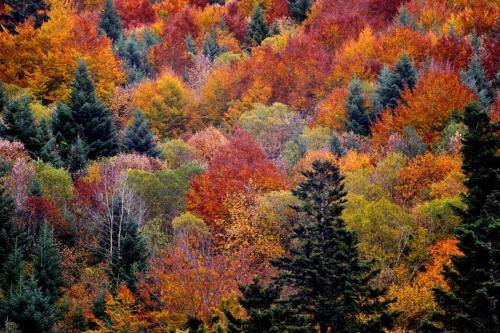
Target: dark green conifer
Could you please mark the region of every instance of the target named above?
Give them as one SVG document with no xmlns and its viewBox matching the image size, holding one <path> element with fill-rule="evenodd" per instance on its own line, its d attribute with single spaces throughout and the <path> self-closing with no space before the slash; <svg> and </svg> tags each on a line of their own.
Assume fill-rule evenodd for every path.
<svg viewBox="0 0 500 333">
<path fill-rule="evenodd" d="M 50 302 L 49 297 L 45 296 L 37 285 L 33 278 L 23 278 L 20 282 L 4 299 L 0 300 L 0 320 L 3 324 L 6 320 L 15 324 L 18 331 L 24 333 L 53 333 L 56 320 L 55 312 Z"/>
<path fill-rule="evenodd" d="M 14 221 L 14 216 L 15 208 L 14 203 L 10 195 L 6 193 L 4 185 L 0 183 L 0 269 L 2 268 L 9 255 L 10 255 L 15 244 L 16 234 L 16 229 Z M 4 177 L 4 172 L 0 173 L 0 177 Z"/>
<path fill-rule="evenodd" d="M 88 149 L 84 141 L 78 136 L 76 142 L 70 146 L 69 154 L 67 160 L 67 166 L 68 170 L 72 173 L 76 173 L 86 169 L 88 162 Z"/>
<path fill-rule="evenodd" d="M 25 266 L 22 253 L 16 242 L 4 265 L 3 266 L 0 271 L 0 286 L 6 294 L 12 291 L 20 282 L 22 278 Z"/>
<path fill-rule="evenodd" d="M 287 0 L 288 4 L 288 6 L 291 16 L 296 22 L 300 23 L 304 21 L 307 17 L 309 13 L 312 4 L 312 0 Z"/>
<path fill-rule="evenodd" d="M 212 31 L 206 33 L 204 39 L 203 46 L 202 44 L 203 53 L 210 61 L 214 61 L 217 56 L 221 53 L 221 49 L 218 44 L 217 42 L 217 38 L 216 31 L 214 30 L 210 30 Z"/>
<path fill-rule="evenodd" d="M 470 105 L 465 108 L 464 123 L 468 129 L 463 141 L 463 171 L 466 177 L 465 184 L 469 191 L 462 197 L 467 208 L 461 212 L 461 224 L 456 231 L 456 237 L 459 241 L 458 246 L 463 255 L 452 257 L 452 264 L 444 269 L 444 274 L 450 290 L 435 289 L 435 299 L 443 311 L 434 315 L 434 325 L 425 324 L 424 328 L 430 332 L 463 333 L 498 333 L 500 326 L 500 242 L 500 138 L 498 134 L 500 127 L 498 122 L 492 123 L 488 113 L 481 110 L 478 105 Z"/>
<path fill-rule="evenodd" d="M 187 49 L 190 54 L 194 56 L 195 55 L 197 54 L 197 49 L 194 41 L 192 36 L 189 34 L 186 38 L 185 40 Z"/>
<path fill-rule="evenodd" d="M 395 73 L 399 76 L 400 80 L 400 87 L 401 91 L 407 88 L 413 90 L 417 82 L 417 72 L 414 63 L 407 57 L 406 53 L 403 53 L 402 57 L 396 62 L 395 67 Z"/>
<path fill-rule="evenodd" d="M 251 20 L 248 26 L 247 30 L 246 39 L 247 43 L 251 46 L 259 45 L 263 40 L 269 36 L 269 31 L 262 7 L 258 3 L 252 14 Z"/>
<path fill-rule="evenodd" d="M 72 117 L 76 125 L 75 126 L 79 131 L 78 135 L 82 138 L 87 145 L 89 150 L 88 156 L 90 160 L 102 157 L 114 156 L 119 150 L 119 141 L 115 125 L 110 112 L 106 106 L 96 97 L 94 85 L 84 62 L 80 62 L 77 69 L 72 85 L 72 91 L 70 95 L 70 105 Z M 72 141 L 71 144 L 77 141 Z"/>
<path fill-rule="evenodd" d="M 100 15 L 100 20 L 99 27 L 103 34 L 107 35 L 111 40 L 115 42 L 119 40 L 122 36 L 123 32 L 122 33 L 123 27 L 122 22 L 114 5 L 113 0 L 105 0 L 104 4 L 103 9 Z"/>
<path fill-rule="evenodd" d="M 333 154 L 339 158 L 343 156 L 347 153 L 347 150 L 343 146 L 340 140 L 336 134 L 332 134 L 330 141 L 330 150 Z"/>
<path fill-rule="evenodd" d="M 33 267 L 34 277 L 43 294 L 47 297 L 52 305 L 60 296 L 63 283 L 60 256 L 54 241 L 51 228 L 45 223 L 40 228 L 35 246 L 33 257 Z"/>
<path fill-rule="evenodd" d="M 318 327 L 320 333 L 333 332 L 384 332 L 385 328 L 391 328 L 392 317 L 387 311 L 388 301 L 381 301 L 386 291 L 372 287 L 371 281 L 378 272 L 371 269 L 371 264 L 363 262 L 359 257 L 356 233 L 348 230 L 341 216 L 345 201 L 343 178 L 340 174 L 338 167 L 328 162 L 314 161 L 312 171 L 303 172 L 306 180 L 292 192 L 303 204 L 295 209 L 305 216 L 305 220 L 294 230 L 292 237 L 295 242 L 290 251 L 290 255 L 279 258 L 271 263 L 280 271 L 278 282 L 292 291 L 284 303 L 297 310 L 308 320 L 311 327 Z"/>
<path fill-rule="evenodd" d="M 130 152 L 136 152 L 147 155 L 153 157 L 159 157 L 160 153 L 156 146 L 154 135 L 150 132 L 149 127 L 147 121 L 139 110 L 136 110 L 134 117 L 134 121 L 126 130 L 125 135 L 123 139 L 123 144 L 125 151 Z"/>
<path fill-rule="evenodd" d="M 138 82 L 154 74 L 153 68 L 149 62 L 147 57 L 147 53 L 150 47 L 154 45 L 158 40 L 152 34 L 145 31 L 140 42 L 134 32 L 127 38 L 122 38 L 115 44 L 117 52 L 120 57 L 124 62 L 125 69 L 127 72 L 129 83 Z"/>
<path fill-rule="evenodd" d="M 348 118 L 347 129 L 355 134 L 359 134 L 365 136 L 369 135 L 370 131 L 370 121 L 368 111 L 364 104 L 365 104 L 364 97 L 363 88 L 359 79 L 356 76 L 351 82 L 349 89 L 347 98 L 346 102 L 346 106 L 348 113 Z"/>
<path fill-rule="evenodd" d="M 40 141 L 40 131 L 36 124 L 30 105 L 30 99 L 28 96 L 24 96 L 19 99 L 11 101 L 8 103 L 4 111 L 3 116 L 4 125 L 3 134 L 8 140 L 15 141 L 19 141 L 23 143 L 26 149 L 32 157 L 37 157 L 43 145 Z"/>
<path fill-rule="evenodd" d="M 58 103 L 52 117 L 52 130 L 53 136 L 57 145 L 61 157 L 65 162 L 68 157 L 71 145 L 75 142 L 79 134 L 82 130 L 81 126 L 77 123 L 75 121 L 73 117 L 72 111 L 66 104 L 62 103 Z"/>
</svg>

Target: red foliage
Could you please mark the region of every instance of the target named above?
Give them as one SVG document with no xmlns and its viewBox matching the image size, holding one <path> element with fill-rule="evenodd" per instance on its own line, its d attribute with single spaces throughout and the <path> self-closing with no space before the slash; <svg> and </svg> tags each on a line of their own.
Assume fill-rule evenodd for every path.
<svg viewBox="0 0 500 333">
<path fill-rule="evenodd" d="M 247 21 L 244 15 L 239 12 L 238 2 L 234 1 L 226 5 L 226 10 L 223 16 L 224 21 L 229 31 L 233 33 L 236 38 L 240 41 L 243 41 L 245 37 L 247 25 Z"/>
<path fill-rule="evenodd" d="M 285 178 L 267 158 L 262 148 L 252 140 L 251 135 L 239 129 L 228 144 L 222 147 L 212 160 L 206 173 L 193 178 L 191 183 L 192 189 L 188 196 L 188 209 L 203 219 L 212 227 L 216 220 L 224 217 L 226 213 L 223 207 L 223 203 L 229 193 L 244 192 L 250 184 L 256 189 L 264 191 L 285 189 L 287 185 Z"/>
<path fill-rule="evenodd" d="M 115 5 L 120 17 L 122 20 L 125 28 L 129 29 L 146 25 L 150 24 L 154 22 L 156 17 L 155 12 L 152 7 L 150 0 L 116 0 Z"/>
<path fill-rule="evenodd" d="M 54 230 L 56 234 L 61 236 L 67 234 L 68 230 L 67 225 L 58 207 L 51 202 L 41 197 L 37 196 L 32 196 L 27 199 L 26 204 L 26 209 L 28 213 L 27 222 L 27 227 L 32 230 L 36 230 L 37 225 L 47 222 Z"/>
<path fill-rule="evenodd" d="M 447 36 L 443 36 L 438 39 L 436 44 L 432 47 L 431 52 L 434 61 L 444 65 L 450 66 L 456 70 L 465 68 L 468 64 L 471 53 L 471 48 L 469 44 L 465 41 L 467 40 L 451 35 Z"/>
</svg>

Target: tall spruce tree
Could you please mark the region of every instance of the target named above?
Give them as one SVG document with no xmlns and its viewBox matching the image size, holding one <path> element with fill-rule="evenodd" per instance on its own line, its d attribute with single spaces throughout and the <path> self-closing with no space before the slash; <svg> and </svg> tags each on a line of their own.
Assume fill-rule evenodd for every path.
<svg viewBox="0 0 500 333">
<path fill-rule="evenodd" d="M 123 140 L 123 144 L 125 151 L 130 152 L 136 152 L 147 155 L 153 157 L 159 157 L 160 153 L 156 146 L 154 135 L 150 132 L 149 127 L 147 121 L 139 110 L 136 110 L 134 116 L 134 122 L 126 129 L 125 134 Z"/>
<path fill-rule="evenodd" d="M 14 203 L 10 195 L 6 191 L 4 185 L 0 183 L 0 269 L 2 268 L 6 260 L 11 253 L 13 248 L 14 248 L 16 236 L 17 235 L 16 228 L 14 221 L 14 216 L 15 208 Z M 0 172 L 0 177 L 4 176 L 5 172 Z M 4 162 L 1 162 L 1 156 L 0 158 L 0 164 L 4 167 Z"/>
<path fill-rule="evenodd" d="M 300 23 L 304 21 L 307 17 L 309 13 L 310 9 L 312 5 L 312 0 L 287 0 L 289 12 L 290 12 L 291 16 L 296 22 Z"/>
<path fill-rule="evenodd" d="M 83 140 L 78 136 L 76 142 L 70 146 L 69 153 L 67 160 L 67 167 L 69 171 L 73 174 L 83 170 L 87 167 L 88 161 L 88 150 L 87 146 Z"/>
<path fill-rule="evenodd" d="M 370 120 L 367 108 L 365 107 L 363 89 L 361 82 L 356 76 L 351 82 L 349 87 L 348 94 L 346 102 L 346 106 L 348 113 L 348 118 L 347 129 L 355 134 L 359 134 L 364 136 L 369 135 L 370 131 Z"/>
<path fill-rule="evenodd" d="M 114 5 L 114 0 L 105 0 L 104 5 L 102 11 L 100 15 L 100 20 L 99 27 L 102 32 L 106 35 L 114 42 L 115 42 L 122 38 L 123 31 L 123 26 L 122 22 Z"/>
<path fill-rule="evenodd" d="M 472 90 L 475 92 L 478 97 L 480 103 L 483 108 L 487 108 L 491 106 L 494 100 L 495 95 L 482 64 L 480 51 L 481 47 L 481 42 L 479 38 L 476 34 L 473 34 L 472 41 L 472 53 L 469 66 L 466 70 L 461 72 L 462 82 Z"/>
<path fill-rule="evenodd" d="M 8 320 L 16 325 L 18 332 L 25 333 L 53 333 L 56 320 L 55 313 L 48 297 L 43 294 L 33 278 L 22 278 L 20 282 L 5 298 L 0 300 L 0 322 L 4 323 Z"/>
<path fill-rule="evenodd" d="M 62 162 L 60 157 L 57 151 L 57 147 L 56 142 L 51 130 L 50 126 L 44 117 L 40 122 L 40 128 L 39 126 L 40 134 L 40 141 L 43 145 L 40 150 L 38 156 L 42 161 L 52 164 L 56 168 L 62 166 Z"/>
<path fill-rule="evenodd" d="M 303 172 L 306 179 L 292 192 L 303 204 L 295 209 L 305 216 L 305 221 L 294 230 L 292 236 L 296 243 L 292 247 L 289 255 L 272 261 L 273 265 L 280 270 L 279 281 L 284 287 L 288 287 L 291 292 L 286 301 L 290 306 L 297 309 L 308 321 L 311 327 L 318 327 L 320 333 L 333 332 L 384 332 L 384 328 L 391 328 L 392 317 L 387 311 L 388 301 L 379 300 L 385 294 L 385 290 L 372 287 L 370 283 L 378 272 L 371 269 L 371 264 L 361 261 L 358 252 L 358 242 L 355 233 L 348 230 L 341 216 L 345 201 L 343 178 L 340 174 L 338 167 L 328 162 L 314 161 L 312 171 Z"/>
<path fill-rule="evenodd" d="M 46 223 L 42 225 L 39 231 L 34 251 L 33 262 L 33 269 L 34 277 L 43 294 L 48 298 L 52 305 L 60 296 L 63 283 L 60 256 L 52 235 L 52 231 Z"/>
<path fill-rule="evenodd" d="M 252 14 L 251 20 L 248 26 L 246 35 L 246 39 L 247 43 L 251 46 L 259 45 L 263 40 L 269 36 L 269 30 L 264 14 L 262 7 L 258 3 Z"/>
<path fill-rule="evenodd" d="M 52 130 L 53 136 L 57 145 L 61 157 L 65 162 L 69 156 L 70 147 L 76 140 L 79 134 L 82 130 L 80 125 L 76 123 L 73 117 L 72 110 L 66 104 L 62 103 L 57 103 L 55 111 L 52 116 Z"/>
<path fill-rule="evenodd" d="M 5 294 L 11 292 L 20 282 L 23 276 L 23 272 L 25 267 L 25 263 L 23 259 L 23 254 L 16 242 L 13 249 L 7 259 L 5 263 L 0 271 L 0 286 L 3 290 Z"/>
<path fill-rule="evenodd" d="M 23 143 L 26 149 L 32 157 L 37 157 L 43 145 L 41 141 L 41 134 L 39 129 L 35 122 L 35 121 L 30 104 L 30 99 L 28 96 L 24 96 L 19 99 L 11 101 L 8 103 L 4 111 L 3 116 L 4 125 L 3 134 L 6 138 L 12 141 L 19 141 Z"/>
<path fill-rule="evenodd" d="M 404 53 L 399 61 L 396 62 L 394 70 L 384 66 L 377 78 L 377 87 L 373 96 L 373 109 L 372 116 L 376 118 L 387 108 L 394 109 L 401 100 L 401 93 L 405 88 L 413 89 L 417 81 L 417 74 L 415 66 Z"/>
<path fill-rule="evenodd" d="M 214 61 L 216 57 L 222 53 L 221 49 L 218 44 L 217 42 L 217 38 L 216 31 L 214 30 L 210 30 L 212 31 L 206 33 L 204 37 L 204 41 L 202 47 L 203 53 L 210 61 Z"/>
<path fill-rule="evenodd" d="M 81 137 L 87 145 L 89 149 L 88 157 L 91 159 L 115 155 L 119 150 L 120 145 L 115 125 L 110 112 L 106 106 L 96 97 L 94 84 L 91 79 L 85 63 L 81 61 L 78 65 L 72 85 L 72 90 L 70 96 L 70 102 L 71 114 L 74 121 L 74 126 L 77 131 L 77 135 Z M 72 144 L 76 142 L 76 137 L 74 141 L 69 143 Z"/>
<path fill-rule="evenodd" d="M 444 275 L 450 290 L 435 289 L 435 299 L 443 311 L 434 315 L 434 325 L 425 324 L 424 328 L 431 332 L 464 333 L 480 332 L 485 333 L 500 333 L 500 189 L 500 138 L 498 134 L 500 124 L 491 122 L 489 115 L 477 105 L 470 105 L 465 108 L 464 123 L 468 129 L 463 141 L 463 171 L 466 177 L 465 184 L 469 191 L 462 197 L 467 208 L 461 212 L 461 224 L 457 229 L 458 247 L 464 255 L 452 257 L 452 264 L 444 269 Z"/>
<path fill-rule="evenodd" d="M 128 82 L 131 83 L 138 82 L 154 74 L 154 70 L 147 57 L 147 53 L 150 47 L 152 46 L 157 42 L 157 38 L 148 30 L 143 32 L 142 40 L 139 40 L 134 32 L 127 38 L 121 38 L 115 45 L 118 54 L 124 63 L 128 78 Z"/>
</svg>

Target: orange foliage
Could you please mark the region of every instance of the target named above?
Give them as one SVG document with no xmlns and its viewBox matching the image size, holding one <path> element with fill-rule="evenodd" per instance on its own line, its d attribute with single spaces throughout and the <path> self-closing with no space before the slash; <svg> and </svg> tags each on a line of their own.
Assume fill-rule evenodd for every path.
<svg viewBox="0 0 500 333">
<path fill-rule="evenodd" d="M 429 195 L 429 186 L 445 179 L 452 172 L 460 172 L 461 168 L 461 162 L 459 158 L 446 155 L 434 155 L 429 152 L 417 157 L 401 170 L 398 175 L 399 183 L 396 187 L 397 194 L 400 201 L 409 204 L 418 199 Z"/>
<path fill-rule="evenodd" d="M 345 104 L 347 97 L 348 92 L 346 88 L 336 88 L 328 95 L 326 99 L 319 104 L 318 110 L 314 124 L 318 126 L 328 127 L 337 130 L 337 131 L 344 130 L 347 118 L 347 110 Z"/>
<path fill-rule="evenodd" d="M 115 0 L 115 5 L 121 19 L 122 19 L 123 23 L 125 29 L 129 29 L 139 27 L 150 24 L 154 22 L 156 16 L 152 6 L 151 5 L 151 1 L 147 0 Z"/>
<path fill-rule="evenodd" d="M 370 155 L 363 153 L 359 153 L 354 150 L 349 150 L 344 156 L 340 158 L 338 163 L 341 170 L 343 174 L 350 172 L 355 171 L 362 168 L 367 168 L 371 166 Z"/>
<path fill-rule="evenodd" d="M 191 191 L 188 195 L 188 209 L 204 220 L 208 225 L 213 227 L 215 221 L 225 217 L 227 213 L 223 206 L 224 201 L 230 193 L 243 192 L 250 184 L 260 191 L 266 191 L 284 189 L 287 184 L 283 176 L 267 158 L 262 148 L 256 144 L 248 133 L 238 130 L 228 144 L 220 148 L 209 165 L 207 172 L 201 175 L 194 177 L 191 183 Z"/>
<path fill-rule="evenodd" d="M 409 28 L 397 27 L 380 37 L 377 43 L 375 52 L 378 59 L 387 64 L 392 64 L 399 60 L 404 53 L 410 58 L 414 60 L 417 65 L 423 64 L 428 58 L 429 47 L 431 46 L 431 40 L 429 36 L 420 32 L 415 31 Z"/>
<path fill-rule="evenodd" d="M 330 151 L 322 149 L 324 150 L 318 150 L 308 151 L 297 163 L 292 170 L 292 174 L 291 178 L 293 184 L 297 184 L 304 180 L 303 172 L 312 170 L 312 163 L 317 160 L 322 162 L 329 161 L 333 163 L 337 163 L 337 159 Z"/>
<path fill-rule="evenodd" d="M 380 147 L 385 144 L 390 136 L 395 132 L 403 133 L 403 129 L 407 126 L 411 126 L 415 128 L 418 134 L 423 138 L 426 143 L 433 143 L 439 138 L 440 132 L 446 125 L 452 112 L 461 112 L 465 106 L 474 100 L 474 94 L 462 85 L 458 76 L 455 72 L 441 71 L 430 71 L 419 79 L 416 88 L 412 91 L 407 90 L 403 94 L 403 99 L 407 103 L 399 106 L 393 113 L 385 112 L 380 120 L 372 128 L 373 135 L 372 142 L 376 147 Z"/>
<path fill-rule="evenodd" d="M 196 148 L 199 154 L 205 163 L 210 163 L 220 148 L 224 146 L 229 142 L 226 138 L 220 131 L 213 127 L 209 127 L 201 131 L 199 131 L 188 140 L 188 143 L 195 148 Z"/>
</svg>

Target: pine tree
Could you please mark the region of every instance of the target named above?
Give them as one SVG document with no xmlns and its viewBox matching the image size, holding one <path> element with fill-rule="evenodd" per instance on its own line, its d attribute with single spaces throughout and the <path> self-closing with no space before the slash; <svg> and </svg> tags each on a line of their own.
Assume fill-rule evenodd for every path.
<svg viewBox="0 0 500 333">
<path fill-rule="evenodd" d="M 0 80 L 0 114 L 3 113 L 5 106 L 6 108 L 7 102 L 7 98 L 4 91 L 3 84 Z"/>
<path fill-rule="evenodd" d="M 185 40 L 187 49 L 190 54 L 194 56 L 195 55 L 197 54 L 197 51 L 195 43 L 192 36 L 189 34 L 187 36 Z"/>
<path fill-rule="evenodd" d="M 122 22 L 114 5 L 113 0 L 105 0 L 103 9 L 100 15 L 100 20 L 99 27 L 104 34 L 106 35 L 114 42 L 118 41 L 122 36 L 123 32 L 122 31 L 123 27 Z"/>
<path fill-rule="evenodd" d="M 291 16 L 296 22 L 300 23 L 304 21 L 307 17 L 312 4 L 312 0 L 287 0 L 288 4 L 288 6 Z"/>
<path fill-rule="evenodd" d="M 269 31 L 262 7 L 258 3 L 254 10 L 249 24 L 247 29 L 246 40 L 249 45 L 259 45 L 263 40 L 269 36 Z"/>
<path fill-rule="evenodd" d="M 330 146 L 330 150 L 333 154 L 339 158 L 343 156 L 347 153 L 347 150 L 343 146 L 340 140 L 336 134 L 335 133 L 331 135 L 329 146 Z"/>
<path fill-rule="evenodd" d="M 8 257 L 5 263 L 0 271 L 0 286 L 3 290 L 5 294 L 13 290 L 20 282 L 22 278 L 25 264 L 21 250 L 16 243 L 12 251 Z"/>
<path fill-rule="evenodd" d="M 211 30 L 211 31 L 206 33 L 204 39 L 203 46 L 202 44 L 203 53 L 210 61 L 214 61 L 217 56 L 221 53 L 221 50 L 217 42 L 217 36 L 215 30 Z"/>
<path fill-rule="evenodd" d="M 14 203 L 11 197 L 6 192 L 4 185 L 0 183 L 0 269 L 2 268 L 6 260 L 11 253 L 13 248 L 14 248 L 16 235 L 16 229 L 14 221 L 14 214 L 15 208 Z M 0 177 L 4 176 L 2 171 Z"/>
<path fill-rule="evenodd" d="M 43 224 L 39 231 L 38 237 L 36 243 L 34 252 L 33 263 L 34 276 L 42 292 L 52 304 L 58 299 L 61 294 L 61 289 L 63 283 L 60 258 L 58 250 L 54 242 L 51 229 L 47 224 Z"/>
<path fill-rule="evenodd" d="M 363 262 L 359 259 L 357 238 L 354 232 L 347 230 L 345 223 L 341 217 L 346 195 L 338 167 L 328 162 L 314 161 L 312 171 L 303 172 L 306 180 L 293 191 L 294 195 L 304 203 L 295 209 L 305 216 L 305 221 L 294 230 L 292 237 L 297 243 L 290 249 L 290 255 L 272 261 L 273 265 L 280 270 L 279 283 L 293 291 L 286 301 L 291 308 L 295 308 L 306 317 L 312 327 L 319 327 L 319 332 L 384 332 L 384 328 L 391 328 L 392 317 L 387 311 L 388 301 L 380 301 L 386 290 L 372 288 L 370 282 L 378 272 L 371 269 L 371 264 Z"/>
<path fill-rule="evenodd" d="M 11 101 L 8 103 L 3 115 L 4 127 L 4 136 L 11 141 L 19 141 L 23 143 L 26 149 L 32 157 L 37 157 L 43 145 L 40 141 L 40 131 L 36 124 L 30 105 L 30 99 L 28 96 L 24 96 L 17 100 Z"/>
<path fill-rule="evenodd" d="M 21 1 L 17 0 L 2 0 L 2 5 L 9 7 L 8 11 L 3 10 L 0 14 L 0 31 L 6 30 L 13 34 L 17 34 L 16 27 L 20 24 L 24 23 L 28 18 L 33 17 L 34 19 L 33 23 L 35 28 L 39 28 L 43 23 L 50 18 L 47 14 L 50 9 L 50 6 L 48 2 L 44 0 L 25 0 Z"/>
<path fill-rule="evenodd" d="M 40 125 L 39 129 L 40 137 L 39 141 L 43 144 L 38 157 L 43 161 L 52 165 L 57 168 L 62 166 L 62 162 L 60 157 L 57 151 L 57 147 L 55 139 L 52 134 L 50 127 L 46 119 L 45 118 L 40 121 Z"/>
<path fill-rule="evenodd" d="M 147 121 L 139 110 L 136 110 L 134 117 L 134 122 L 127 128 L 123 139 L 123 143 L 125 151 L 132 152 L 137 152 L 143 154 L 153 157 L 159 157 L 160 153 L 156 146 L 154 135 L 150 132 L 149 127 Z"/>
<path fill-rule="evenodd" d="M 483 108 L 489 108 L 492 104 L 494 100 L 495 94 L 488 79 L 485 71 L 481 62 L 480 47 L 481 49 L 481 42 L 479 38 L 476 34 L 473 34 L 472 43 L 472 53 L 468 69 L 461 72 L 462 82 L 468 87 L 475 92 L 478 97 L 480 104 Z"/>
<path fill-rule="evenodd" d="M 360 80 L 356 77 L 351 81 L 349 88 L 347 99 L 346 102 L 346 106 L 348 113 L 348 120 L 347 129 L 355 134 L 359 134 L 364 136 L 369 135 L 370 131 L 370 121 L 367 108 L 364 105 L 364 97 L 362 85 Z"/>
<path fill-rule="evenodd" d="M 82 130 L 81 126 L 75 122 L 73 117 L 72 110 L 66 104 L 62 103 L 58 103 L 52 117 L 52 130 L 53 136 L 58 147 L 61 158 L 65 161 L 67 160 L 70 150 L 71 145 L 75 142 L 79 134 Z"/>
<path fill-rule="evenodd" d="M 87 156 L 88 154 L 88 149 L 84 141 L 78 136 L 76 142 L 70 146 L 69 154 L 67 160 L 67 166 L 68 170 L 72 173 L 76 173 L 86 169 L 88 162 Z"/>
<path fill-rule="evenodd" d="M 115 125 L 113 121 L 111 113 L 103 103 L 96 98 L 94 85 L 84 62 L 80 62 L 77 69 L 72 85 L 72 91 L 70 95 L 70 105 L 72 117 L 75 123 L 75 127 L 80 130 L 78 134 L 85 142 L 88 145 L 89 151 L 88 155 L 89 159 L 93 159 L 115 155 L 119 150 L 119 141 Z M 72 144 L 77 141 L 73 141 Z"/>
<path fill-rule="evenodd" d="M 156 43 L 156 38 L 148 39 L 150 35 L 145 32 L 142 43 L 138 40 L 136 34 L 132 33 L 128 38 L 121 38 L 116 44 L 115 42 L 117 52 L 121 59 L 123 59 L 128 78 L 128 82 L 132 83 L 141 81 L 154 73 L 153 68 L 149 62 L 147 57 L 147 53 L 150 47 Z"/>
<path fill-rule="evenodd" d="M 377 87 L 373 97 L 373 112 L 372 116 L 376 118 L 387 108 L 393 109 L 398 105 L 401 100 L 401 93 L 405 88 L 413 89 L 417 81 L 417 74 L 414 64 L 407 58 L 406 54 L 403 54 L 401 59 L 396 62 L 394 71 L 384 66 L 381 71 L 377 79 Z"/>
<path fill-rule="evenodd" d="M 2 299 L 0 305 L 0 318 L 1 322 L 9 321 L 16 324 L 18 331 L 25 333 L 54 333 L 53 328 L 56 321 L 54 310 L 51 305 L 48 297 L 43 294 L 33 278 L 29 279 L 23 278 L 16 288 L 9 293 L 6 298 Z"/>
<path fill-rule="evenodd" d="M 461 224 L 456 231 L 456 237 L 459 241 L 458 246 L 464 256 L 452 256 L 452 264 L 444 269 L 444 274 L 449 286 L 449 290 L 435 289 L 435 299 L 443 311 L 434 315 L 434 326 L 426 324 L 425 328 L 431 332 L 466 333 L 480 332 L 485 333 L 498 333 L 500 329 L 500 248 L 499 244 L 500 234 L 500 156 L 498 152 L 500 148 L 500 139 L 497 134 L 500 129 L 499 122 L 492 123 L 488 114 L 480 109 L 479 105 L 470 105 L 465 108 L 464 122 L 468 129 L 463 141 L 463 171 L 466 177 L 465 184 L 469 192 L 462 198 L 467 208 L 461 212 Z"/>
</svg>

